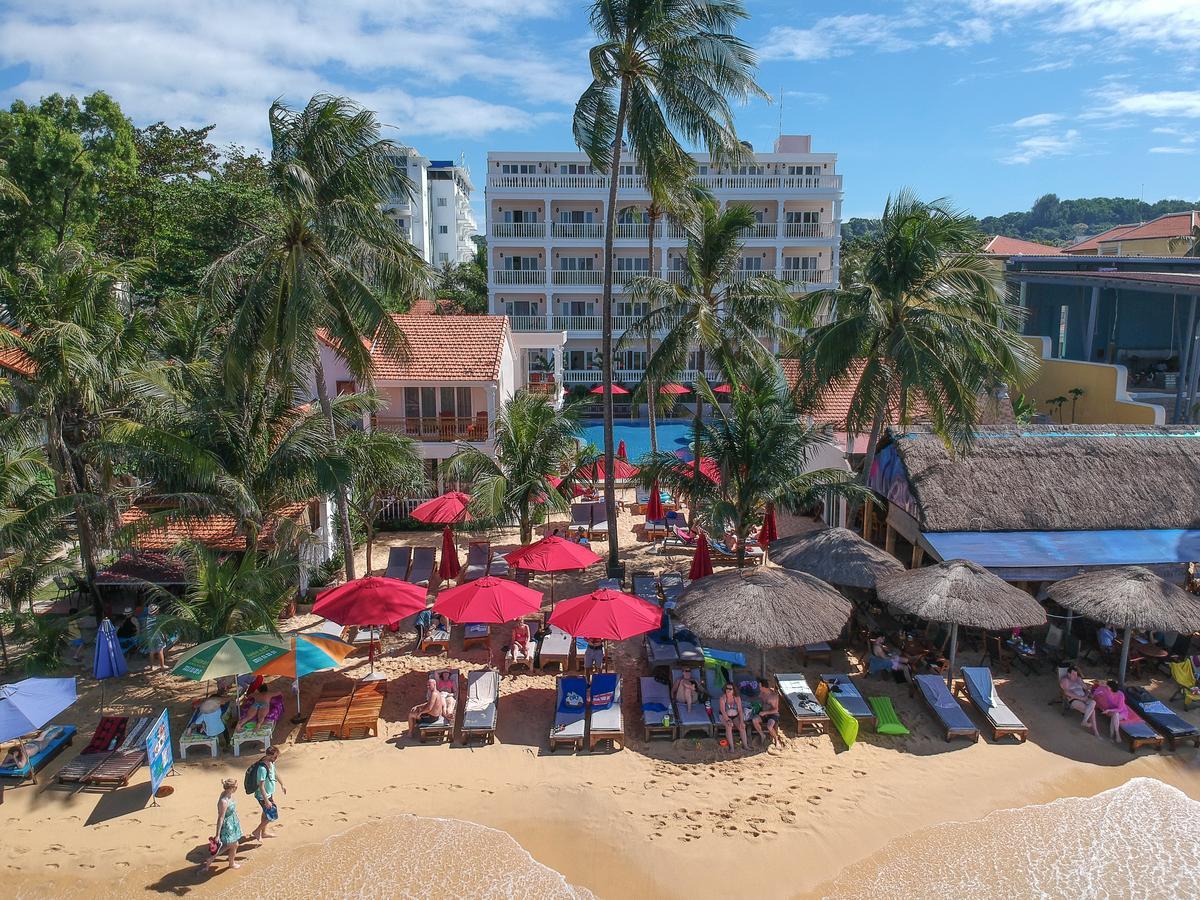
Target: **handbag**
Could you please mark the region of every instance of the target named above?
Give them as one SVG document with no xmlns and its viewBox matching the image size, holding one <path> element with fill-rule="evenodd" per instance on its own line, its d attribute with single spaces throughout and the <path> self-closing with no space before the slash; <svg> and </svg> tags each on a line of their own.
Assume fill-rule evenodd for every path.
<svg viewBox="0 0 1200 900">
<path fill-rule="evenodd" d="M 208 839 L 208 847 L 210 855 L 215 856 L 217 855 L 220 845 L 216 837 L 213 836 Z"/>
</svg>

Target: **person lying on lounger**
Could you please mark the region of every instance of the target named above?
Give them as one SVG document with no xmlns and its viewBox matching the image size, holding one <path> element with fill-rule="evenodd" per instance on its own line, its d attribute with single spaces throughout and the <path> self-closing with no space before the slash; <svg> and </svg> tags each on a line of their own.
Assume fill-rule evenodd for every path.
<svg viewBox="0 0 1200 900">
<path fill-rule="evenodd" d="M 674 684 L 672 696 L 674 700 L 685 704 L 688 712 L 690 713 L 694 704 L 700 702 L 699 694 L 700 690 L 699 685 L 695 680 L 693 668 L 685 668 Z"/>
<path fill-rule="evenodd" d="M 40 735 L 27 740 L 17 740 L 0 743 L 0 755 L 0 767 L 22 769 L 26 766 L 30 757 L 41 751 Z"/>
<path fill-rule="evenodd" d="M 530 639 L 530 632 L 528 623 L 522 620 L 517 622 L 512 631 L 510 644 L 505 656 L 505 672 L 513 663 L 529 664 L 532 656 L 529 645 Z"/>
<path fill-rule="evenodd" d="M 429 678 L 427 685 L 427 699 L 422 703 L 411 708 L 408 718 L 409 734 L 416 737 L 418 724 L 430 724 L 437 721 L 446 714 L 446 701 L 444 695 L 437 689 L 437 681 L 433 678 Z"/>
<path fill-rule="evenodd" d="M 282 695 L 278 692 L 273 692 L 263 683 L 253 697 L 253 701 L 240 715 L 236 728 L 240 729 L 245 723 L 253 721 L 253 728 L 258 729 L 266 720 L 270 710 L 272 700 L 278 696 L 282 702 Z"/>
<path fill-rule="evenodd" d="M 743 748 L 750 749 L 745 724 L 745 709 L 733 683 L 727 683 L 725 687 L 719 702 L 719 709 L 721 721 L 725 725 L 728 749 L 731 753 L 733 749 L 733 734 L 735 726 L 741 738 Z"/>
<path fill-rule="evenodd" d="M 1091 729 L 1094 735 L 1099 737 L 1099 733 L 1096 718 L 1096 702 L 1092 696 L 1091 690 L 1076 667 L 1070 666 L 1060 680 L 1060 687 L 1063 693 L 1067 697 L 1070 707 L 1083 715 L 1082 727 Z"/>
</svg>

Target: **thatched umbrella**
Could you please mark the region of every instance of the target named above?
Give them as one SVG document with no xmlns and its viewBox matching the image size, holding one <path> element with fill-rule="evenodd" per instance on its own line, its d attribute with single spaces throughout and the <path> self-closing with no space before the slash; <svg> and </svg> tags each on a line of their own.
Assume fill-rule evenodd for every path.
<svg viewBox="0 0 1200 900">
<path fill-rule="evenodd" d="M 1067 609 L 1092 619 L 1124 629 L 1118 682 L 1124 684 L 1133 629 L 1190 632 L 1200 630 L 1200 602 L 1187 592 L 1140 566 L 1124 566 L 1088 572 L 1056 583 L 1047 590 L 1049 597 Z"/>
<path fill-rule="evenodd" d="M 947 623 L 951 626 L 951 642 L 947 682 L 952 681 L 959 626 L 995 631 L 1046 624 L 1046 612 L 1033 597 L 1001 579 L 976 563 L 967 560 L 953 559 L 934 565 L 893 574 L 880 579 L 876 588 L 880 601 L 923 619 Z"/>
<path fill-rule="evenodd" d="M 693 582 L 681 595 L 676 612 L 682 622 L 707 640 L 750 646 L 761 650 L 761 674 L 765 676 L 766 650 L 779 647 L 794 647 L 837 639 L 849 619 L 852 606 L 833 586 L 811 575 L 769 565 L 729 571 Z"/>
<path fill-rule="evenodd" d="M 804 533 L 774 541 L 770 547 L 772 561 L 785 568 L 808 573 L 836 585 L 864 589 L 875 589 L 878 578 L 904 571 L 904 567 L 897 559 L 847 528 L 833 527 Z"/>
</svg>

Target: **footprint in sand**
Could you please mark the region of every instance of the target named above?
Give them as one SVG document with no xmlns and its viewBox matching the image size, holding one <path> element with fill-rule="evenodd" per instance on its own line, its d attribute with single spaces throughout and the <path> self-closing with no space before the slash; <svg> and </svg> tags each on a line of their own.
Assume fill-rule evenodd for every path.
<svg viewBox="0 0 1200 900">
<path fill-rule="evenodd" d="M 814 805 L 820 804 L 822 797 L 814 795 L 807 798 L 808 802 Z"/>
<path fill-rule="evenodd" d="M 46 867 L 50 869 L 56 869 L 60 868 L 60 864 L 52 862 L 46 864 Z"/>
<path fill-rule="evenodd" d="M 125 861 L 119 861 L 114 865 L 118 868 L 124 869 L 130 867 L 130 863 Z"/>
</svg>

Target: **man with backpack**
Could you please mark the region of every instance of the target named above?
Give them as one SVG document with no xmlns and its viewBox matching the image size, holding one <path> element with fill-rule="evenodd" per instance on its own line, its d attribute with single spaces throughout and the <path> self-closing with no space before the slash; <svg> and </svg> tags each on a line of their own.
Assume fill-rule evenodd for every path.
<svg viewBox="0 0 1200 900">
<path fill-rule="evenodd" d="M 260 822 L 250 836 L 254 839 L 260 841 L 268 836 L 267 831 L 269 824 L 277 820 L 279 813 L 274 797 L 277 784 L 286 796 L 286 788 L 276 772 L 275 764 L 279 755 L 279 749 L 273 745 L 267 748 L 263 757 L 254 763 L 246 770 L 244 787 L 247 793 L 255 796 L 262 811 Z"/>
</svg>

